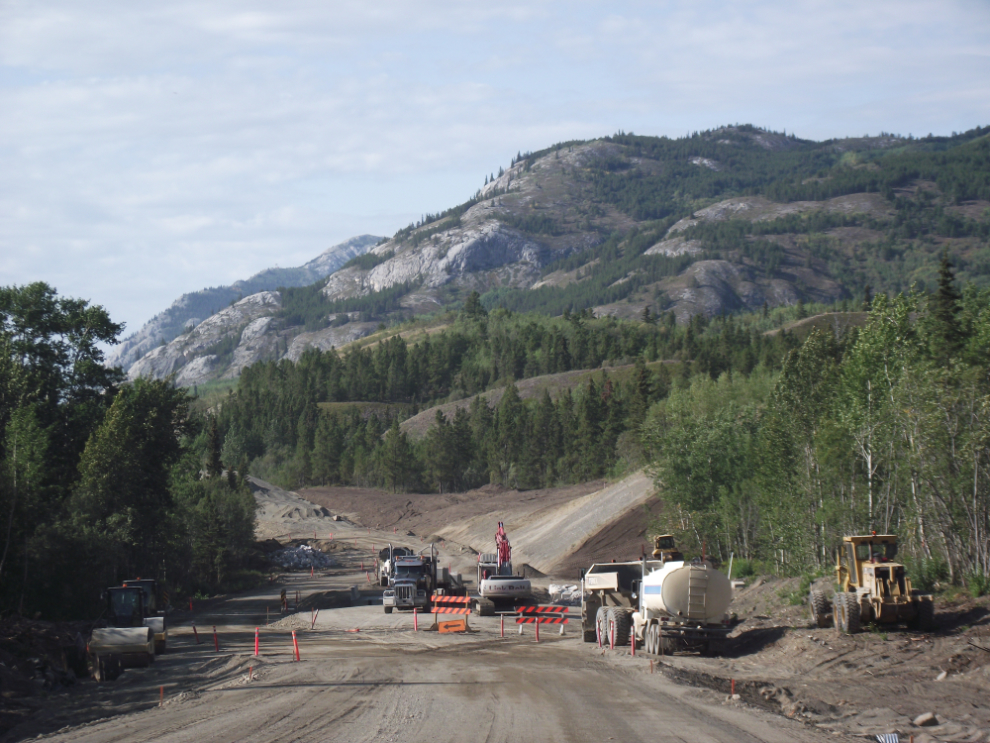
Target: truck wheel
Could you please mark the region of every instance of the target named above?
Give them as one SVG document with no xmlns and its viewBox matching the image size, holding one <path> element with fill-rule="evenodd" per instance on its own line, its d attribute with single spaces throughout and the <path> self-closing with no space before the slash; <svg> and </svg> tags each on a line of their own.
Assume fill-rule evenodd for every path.
<svg viewBox="0 0 990 743">
<path fill-rule="evenodd" d="M 919 601 L 917 604 L 917 612 L 914 618 L 910 623 L 910 628 L 925 632 L 930 631 L 934 626 L 934 605 L 932 601 Z"/>
<path fill-rule="evenodd" d="M 384 610 L 385 614 L 392 614 L 393 610 L 393 607 L 389 606 L 385 607 L 384 606 Z"/>
<path fill-rule="evenodd" d="M 596 639 L 600 639 L 602 645 L 604 646 L 608 644 L 608 609 L 604 607 L 599 607 L 596 614 L 596 631 L 597 635 Z"/>
<path fill-rule="evenodd" d="M 608 620 L 610 624 L 614 624 L 615 630 L 615 635 L 614 642 L 617 647 L 629 645 L 630 639 L 630 634 L 631 618 L 629 612 L 622 608 L 612 608 L 608 610 Z"/>
<path fill-rule="evenodd" d="M 812 588 L 809 597 L 809 604 L 813 623 L 819 628 L 827 628 L 831 623 L 828 616 L 829 612 L 829 604 L 825 594 L 821 590 Z"/>
<path fill-rule="evenodd" d="M 583 641 L 587 643 L 591 643 L 596 642 L 597 638 L 596 630 L 589 630 L 585 629 L 582 633 Z"/>
</svg>

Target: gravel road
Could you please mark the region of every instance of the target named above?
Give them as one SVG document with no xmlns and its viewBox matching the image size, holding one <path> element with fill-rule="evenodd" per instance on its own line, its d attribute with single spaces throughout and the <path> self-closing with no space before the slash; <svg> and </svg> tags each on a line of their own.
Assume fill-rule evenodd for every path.
<svg viewBox="0 0 990 743">
<path fill-rule="evenodd" d="M 302 604 L 344 591 L 362 575 L 347 567 L 323 575 L 287 577 L 286 582 L 200 608 L 172 629 L 169 652 L 148 669 L 129 669 L 116 684 L 84 685 L 71 694 L 71 702 L 13 732 L 20 738 L 39 733 L 44 740 L 104 743 L 115 741 L 244 741 L 264 743 L 287 741 L 696 741 L 744 743 L 837 740 L 824 731 L 725 700 L 722 694 L 675 684 L 660 673 L 651 675 L 648 657 L 630 657 L 627 650 L 602 651 L 582 642 L 575 626 L 563 638 L 547 627 L 538 645 L 529 626 L 522 637 L 513 630 L 500 637 L 498 617 L 471 617 L 472 633 L 448 636 L 424 630 L 431 618 L 423 616 L 417 633 L 409 614 L 384 615 L 379 604 L 322 610 L 313 630 L 310 611 L 304 610 L 264 626 L 265 609 L 275 605 L 282 584 L 293 599 L 298 589 Z M 302 661 L 293 661 L 290 628 L 297 627 Z M 261 658 L 253 657 L 254 625 L 261 623 Z M 211 629 L 216 624 L 221 652 L 214 651 Z M 195 618 L 202 643 L 195 643 L 190 624 Z M 164 687 L 165 705 L 158 707 L 159 687 Z M 374 601 L 374 589 L 367 589 L 366 600 Z"/>
</svg>

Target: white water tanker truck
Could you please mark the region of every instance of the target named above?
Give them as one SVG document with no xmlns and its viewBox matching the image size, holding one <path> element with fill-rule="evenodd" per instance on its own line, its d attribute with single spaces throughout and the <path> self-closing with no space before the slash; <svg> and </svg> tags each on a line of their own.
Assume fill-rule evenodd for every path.
<svg viewBox="0 0 990 743">
<path fill-rule="evenodd" d="M 670 534 L 656 537 L 655 559 L 633 562 L 596 564 L 583 573 L 582 625 L 584 641 L 593 643 L 599 636 L 605 644 L 614 636 L 616 646 L 630 644 L 630 631 L 635 637 L 637 646 L 652 654 L 672 653 L 677 650 L 698 650 L 710 655 L 721 654 L 731 627 L 726 612 L 732 600 L 732 589 L 728 578 L 706 560 L 686 561 L 676 549 Z"/>
</svg>

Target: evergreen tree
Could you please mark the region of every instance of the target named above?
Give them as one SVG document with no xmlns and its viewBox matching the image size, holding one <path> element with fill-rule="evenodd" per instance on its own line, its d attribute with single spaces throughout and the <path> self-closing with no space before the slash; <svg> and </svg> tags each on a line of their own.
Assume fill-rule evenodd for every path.
<svg viewBox="0 0 990 743">
<path fill-rule="evenodd" d="M 211 415 L 208 420 L 207 437 L 206 466 L 207 475 L 211 477 L 217 477 L 222 473 L 223 467 L 221 455 L 220 437 L 216 417 Z"/>
<path fill-rule="evenodd" d="M 930 300 L 930 314 L 935 327 L 935 335 L 941 346 L 941 351 L 950 356 L 959 352 L 963 341 L 963 335 L 959 320 L 962 296 L 956 287 L 952 263 L 949 259 L 947 251 L 943 251 L 939 271 L 938 288 Z"/>
</svg>

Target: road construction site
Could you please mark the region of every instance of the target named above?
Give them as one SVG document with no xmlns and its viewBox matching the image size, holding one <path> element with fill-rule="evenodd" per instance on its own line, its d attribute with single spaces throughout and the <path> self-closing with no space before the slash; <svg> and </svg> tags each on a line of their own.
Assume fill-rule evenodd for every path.
<svg viewBox="0 0 990 743">
<path fill-rule="evenodd" d="M 503 519 L 512 537 L 517 565 L 524 566 L 542 603 L 551 582 L 574 582 L 573 564 L 637 558 L 647 544 L 643 535 L 653 487 L 639 473 L 619 483 L 525 493 L 492 489 L 472 495 L 414 496 L 338 488 L 306 493 L 310 500 L 253 479 L 259 505 L 257 534 L 272 546 L 311 545 L 327 557 L 330 566 L 281 572 L 259 589 L 179 606 L 169 616 L 168 650 L 148 668 L 128 669 L 112 683 L 81 682 L 37 699 L 35 712 L 0 740 L 115 741 L 581 741 L 585 740 L 758 741 L 854 740 L 894 731 L 918 741 L 990 741 L 990 650 L 990 607 L 985 600 L 964 600 L 940 609 L 937 632 L 894 631 L 850 636 L 811 627 L 806 609 L 782 598 L 796 588 L 796 580 L 757 579 L 738 591 L 731 608 L 741 620 L 723 657 L 709 658 L 692 653 L 659 656 L 582 640 L 579 607 L 569 607 L 569 624 L 547 625 L 517 624 L 514 617 L 467 615 L 468 632 L 441 633 L 430 628 L 451 616 L 384 611 L 373 558 L 388 543 L 417 551 L 434 543 L 440 564 L 472 581 L 479 551 L 491 551 L 495 522 Z M 616 523 L 643 526 L 616 532 Z M 279 608 L 283 589 L 290 609 Z"/>
</svg>

